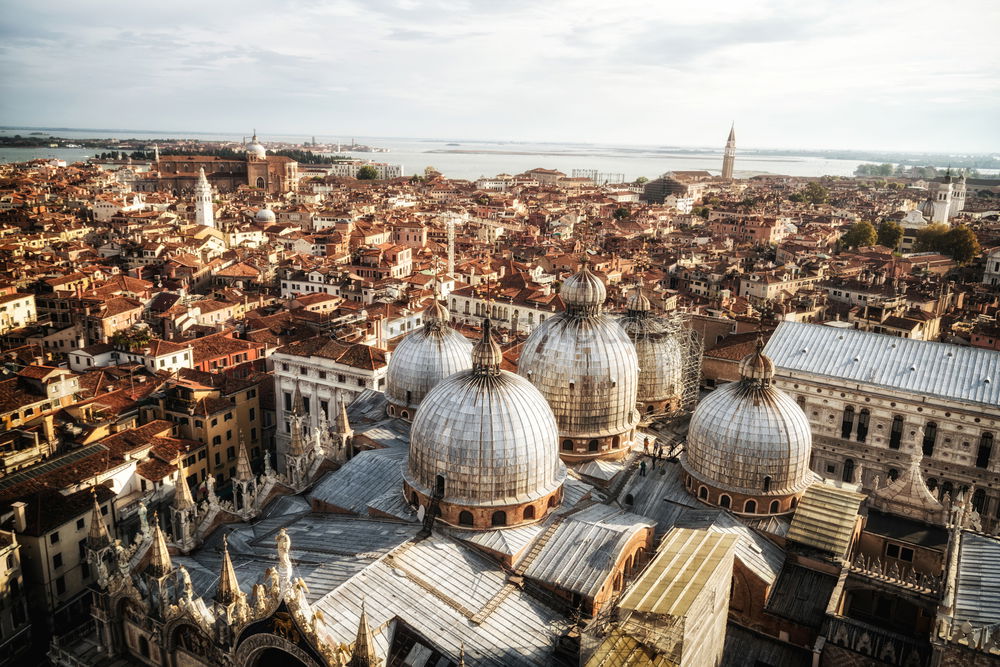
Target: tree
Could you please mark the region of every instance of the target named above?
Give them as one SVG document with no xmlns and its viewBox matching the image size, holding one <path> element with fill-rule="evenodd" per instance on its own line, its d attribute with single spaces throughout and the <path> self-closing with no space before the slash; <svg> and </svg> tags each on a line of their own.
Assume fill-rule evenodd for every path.
<svg viewBox="0 0 1000 667">
<path fill-rule="evenodd" d="M 959 225 L 950 230 L 945 236 L 945 240 L 946 252 L 951 255 L 954 260 L 963 265 L 968 263 L 980 254 L 980 245 L 974 232 L 968 227 L 964 225 Z"/>
<path fill-rule="evenodd" d="M 808 202 L 814 205 L 818 205 L 826 202 L 828 197 L 828 190 L 823 186 L 815 182 L 807 185 L 805 189 L 801 192 Z"/>
<path fill-rule="evenodd" d="M 374 180 L 378 178 L 378 172 L 373 166 L 365 165 L 358 169 L 356 176 L 357 180 Z"/>
<path fill-rule="evenodd" d="M 641 176 L 636 179 L 634 183 L 637 185 L 643 185 L 649 181 L 648 177 Z"/>
<path fill-rule="evenodd" d="M 916 235 L 916 250 L 923 252 L 947 252 L 947 243 L 946 239 L 950 229 L 947 224 L 938 223 L 926 227 L 918 231 Z"/>
<path fill-rule="evenodd" d="M 877 235 L 877 243 L 892 249 L 896 249 L 903 237 L 903 229 L 899 224 L 891 220 L 885 220 L 878 226 Z"/>
<path fill-rule="evenodd" d="M 866 221 L 859 221 L 853 225 L 840 239 L 842 245 L 849 248 L 864 247 L 874 246 L 878 239 L 876 231 L 872 224 Z"/>
<path fill-rule="evenodd" d="M 614 219 L 621 220 L 629 217 L 630 213 L 629 209 L 624 207 L 619 207 L 614 210 L 613 215 Z"/>
<path fill-rule="evenodd" d="M 800 193 L 793 193 L 787 198 L 792 202 L 797 203 L 801 203 L 805 201 L 805 197 Z"/>
</svg>

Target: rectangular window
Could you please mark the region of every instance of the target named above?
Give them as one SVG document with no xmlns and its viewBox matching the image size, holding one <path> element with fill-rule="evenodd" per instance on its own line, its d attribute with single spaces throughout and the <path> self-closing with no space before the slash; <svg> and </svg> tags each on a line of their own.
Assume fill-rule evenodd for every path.
<svg viewBox="0 0 1000 667">
<path fill-rule="evenodd" d="M 63 565 L 62 553 L 58 553 L 53 556 L 53 568 L 61 568 Z"/>
<path fill-rule="evenodd" d="M 226 433 L 226 440 L 228 441 L 232 440 L 232 430 L 227 430 Z"/>
<path fill-rule="evenodd" d="M 101 512 L 102 516 L 106 516 L 108 513 L 108 505 L 104 505 L 102 506 L 101 507 Z"/>
<path fill-rule="evenodd" d="M 221 465 L 221 454 L 217 452 L 214 457 L 215 463 L 216 466 Z"/>
<path fill-rule="evenodd" d="M 254 421 L 256 419 L 255 408 L 250 408 L 248 414 L 248 416 L 250 421 Z"/>
<path fill-rule="evenodd" d="M 226 413 L 224 417 L 224 421 L 228 421 L 232 420 L 233 416 L 234 415 L 230 412 L 231 413 Z"/>
<path fill-rule="evenodd" d="M 83 529 L 85 524 L 85 519 L 81 518 L 77 520 L 76 525 L 77 530 L 79 530 Z"/>
<path fill-rule="evenodd" d="M 64 594 L 66 590 L 65 577 L 61 576 L 56 579 L 56 591 L 58 595 Z"/>
<path fill-rule="evenodd" d="M 60 539 L 59 532 L 57 531 L 53 532 L 50 536 L 50 544 L 54 544 L 58 543 Z"/>
<path fill-rule="evenodd" d="M 205 459 L 207 454 L 205 450 L 201 450 L 198 454 L 198 460 L 202 460 Z"/>
<path fill-rule="evenodd" d="M 227 460 L 232 460 L 236 458 L 236 454 L 235 447 L 228 447 L 227 450 Z"/>
<path fill-rule="evenodd" d="M 288 392 L 284 392 L 284 407 L 285 411 L 292 411 L 292 394 Z"/>
</svg>

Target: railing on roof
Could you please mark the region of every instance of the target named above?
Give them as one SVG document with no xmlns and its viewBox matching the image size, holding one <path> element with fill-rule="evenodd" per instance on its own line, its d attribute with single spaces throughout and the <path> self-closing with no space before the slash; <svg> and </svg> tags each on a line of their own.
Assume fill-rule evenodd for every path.
<svg viewBox="0 0 1000 667">
<path fill-rule="evenodd" d="M 1000 655 L 1000 623 L 978 627 L 974 627 L 968 619 L 958 624 L 953 617 L 944 617 L 939 620 L 938 635 L 942 638 L 954 644 L 958 644 L 973 650 L 980 651 L 992 655 Z"/>
<path fill-rule="evenodd" d="M 943 577 L 920 573 L 909 567 L 900 568 L 895 561 L 883 563 L 881 559 L 874 557 L 866 558 L 863 554 L 859 554 L 855 561 L 850 564 L 850 571 L 861 576 L 898 586 L 914 592 L 938 596 L 943 592 Z"/>
<path fill-rule="evenodd" d="M 870 657 L 889 665 L 913 667 L 925 667 L 930 664 L 931 648 L 929 641 L 917 639 L 889 631 L 853 618 L 828 614 L 825 621 L 823 633 L 826 637 L 826 645 L 834 645 L 858 654 Z"/>
</svg>

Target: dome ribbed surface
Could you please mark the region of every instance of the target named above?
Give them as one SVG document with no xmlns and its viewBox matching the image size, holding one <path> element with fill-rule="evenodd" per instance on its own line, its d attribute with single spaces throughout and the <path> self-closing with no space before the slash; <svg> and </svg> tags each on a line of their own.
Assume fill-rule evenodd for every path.
<svg viewBox="0 0 1000 667">
<path fill-rule="evenodd" d="M 566 279 L 561 286 L 559 293 L 560 297 L 568 309 L 599 309 L 604 303 L 607 297 L 607 292 L 603 282 L 585 266 L 582 270 Z"/>
<path fill-rule="evenodd" d="M 409 334 L 399 344 L 391 355 L 387 370 L 385 393 L 389 401 L 400 407 L 416 408 L 432 388 L 447 377 L 457 372 L 470 369 L 472 365 L 472 342 L 446 325 L 437 326 L 435 322 L 430 322 L 420 329 Z"/>
<path fill-rule="evenodd" d="M 637 400 L 641 402 L 656 402 L 680 396 L 683 392 L 683 356 L 681 347 L 664 322 L 658 318 L 652 317 L 643 311 L 630 308 L 629 314 L 619 319 L 620 325 L 634 344 L 638 360 L 638 381 Z"/>
<path fill-rule="evenodd" d="M 545 397 L 556 417 L 561 436 L 594 438 L 624 433 L 636 425 L 639 417 L 635 408 L 639 374 L 636 350 L 624 331 L 614 319 L 598 314 L 575 316 L 568 311 L 547 319 L 533 330 L 523 348 L 518 366 L 518 373 L 529 380 Z"/>
<path fill-rule="evenodd" d="M 271 209 L 264 208 L 257 211 L 255 215 L 255 221 L 259 223 L 276 222 L 276 217 L 275 213 Z"/>
<path fill-rule="evenodd" d="M 745 380 L 725 385 L 706 397 L 695 409 L 690 422 L 685 450 L 685 467 L 697 477 L 720 488 L 748 494 L 767 494 L 774 495 L 804 490 L 812 480 L 809 465 L 811 449 L 811 432 L 807 416 L 791 397 L 779 389 L 752 381 Z M 765 477 L 771 477 L 769 488 L 765 491 Z"/>
<path fill-rule="evenodd" d="M 410 485 L 428 495 L 432 495 L 438 474 L 445 478 L 444 502 L 470 506 L 498 506 L 538 500 L 557 490 L 565 480 L 566 470 L 558 455 L 558 436 L 555 420 L 543 396 L 526 380 L 509 372 L 487 373 L 464 370 L 444 380 L 427 394 L 412 424 L 408 464 L 404 477 Z"/>
</svg>

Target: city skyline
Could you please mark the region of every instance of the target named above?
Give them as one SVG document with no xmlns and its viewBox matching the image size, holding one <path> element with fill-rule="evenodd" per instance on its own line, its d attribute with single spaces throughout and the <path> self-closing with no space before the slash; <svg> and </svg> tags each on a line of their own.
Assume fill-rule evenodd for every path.
<svg viewBox="0 0 1000 667">
<path fill-rule="evenodd" d="M 268 127 L 268 135 L 297 134 L 461 138 L 520 141 L 640 145 L 716 146 L 735 117 L 741 147 L 883 150 L 980 153 L 1000 150 L 998 59 L 986 49 L 1000 11 L 986 2 L 961 2 L 943 15 L 938 4 L 890 2 L 878 5 L 774 2 L 710 7 L 685 2 L 614 14 L 602 5 L 548 4 L 544 7 L 506 3 L 501 7 L 424 3 L 339 2 L 200 6 L 187 3 L 166 8 L 50 3 L 9 8 L 0 22 L 8 46 L 0 57 L 6 71 L 0 113 L 6 125 L 77 127 L 165 128 L 178 132 L 228 133 L 239 127 Z"/>
</svg>

